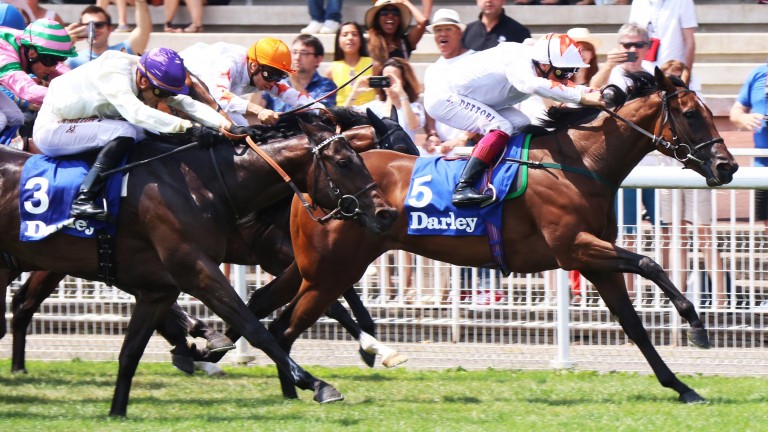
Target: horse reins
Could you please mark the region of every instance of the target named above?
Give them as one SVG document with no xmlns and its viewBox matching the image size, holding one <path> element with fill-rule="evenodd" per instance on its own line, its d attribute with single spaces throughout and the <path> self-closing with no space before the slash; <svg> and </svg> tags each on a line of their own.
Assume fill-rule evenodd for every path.
<svg viewBox="0 0 768 432">
<path fill-rule="evenodd" d="M 651 139 L 654 146 L 660 145 L 672 151 L 675 158 L 682 163 L 693 162 L 699 165 L 704 165 L 703 161 L 692 155 L 702 147 L 718 143 L 724 143 L 723 138 L 714 138 L 700 144 L 695 145 L 691 149 L 691 144 L 681 141 L 678 135 L 675 118 L 670 114 L 669 103 L 670 99 L 684 93 L 695 93 L 695 91 L 688 89 L 680 89 L 668 95 L 663 90 L 661 96 L 663 109 L 661 126 L 669 120 L 674 144 L 667 141 L 661 135 L 657 136 L 641 128 L 629 120 L 623 117 L 619 114 L 603 106 L 599 107 L 602 111 L 623 122 L 640 133 Z M 678 156 L 678 151 L 681 147 L 689 149 L 684 157 Z"/>
<path fill-rule="evenodd" d="M 280 116 L 292 115 L 305 109 L 331 96 L 347 86 L 359 77 L 373 66 L 373 64 L 369 65 L 347 81 L 345 83 L 321 97 L 317 99 L 312 102 L 299 107 L 289 111 L 285 112 Z"/>
<path fill-rule="evenodd" d="M 319 218 L 315 217 L 313 211 L 317 208 L 305 200 L 302 192 L 298 188 L 287 173 L 265 152 L 248 136 L 245 142 L 274 169 L 291 188 L 301 201 L 302 205 L 313 220 L 323 225 L 331 219 L 340 219 L 343 217 L 354 218 L 361 213 L 359 204 L 358 197 L 379 186 L 374 182 L 370 183 L 353 195 L 342 195 L 340 190 L 336 187 L 327 169 L 323 163 L 318 163 L 327 178 L 332 197 L 338 199 L 337 207 L 324 216 Z M 312 149 L 313 156 L 318 162 L 321 158 L 321 152 L 333 142 L 338 139 L 344 139 L 343 135 L 339 134 L 335 134 L 323 141 Z M 344 210 L 350 206 L 354 206 L 350 212 Z"/>
</svg>

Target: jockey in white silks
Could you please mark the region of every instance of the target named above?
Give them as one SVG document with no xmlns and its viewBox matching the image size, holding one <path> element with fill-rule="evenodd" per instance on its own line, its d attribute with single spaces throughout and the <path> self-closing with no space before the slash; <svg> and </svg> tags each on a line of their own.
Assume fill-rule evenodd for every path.
<svg viewBox="0 0 768 432">
<path fill-rule="evenodd" d="M 33 139 L 43 153 L 53 157 L 75 154 L 101 148 L 93 167 L 86 176 L 70 211 L 71 217 L 91 217 L 103 219 L 106 211 L 94 201 L 106 181 L 99 174 L 118 166 L 135 142 L 142 139 L 144 129 L 159 133 L 192 133 L 201 144 L 212 143 L 217 128 L 231 128 L 231 123 L 214 109 L 187 96 L 186 69 L 177 52 L 166 48 L 156 48 L 139 57 L 117 51 L 108 51 L 96 59 L 55 79 L 51 83 L 34 126 Z M 161 100 L 185 113 L 197 123 L 155 109 Z"/>
<path fill-rule="evenodd" d="M 529 118 L 513 106 L 534 94 L 561 102 L 585 105 L 603 106 L 601 94 L 591 88 L 574 84 L 568 80 L 580 67 L 587 67 L 575 42 L 566 35 L 548 34 L 543 36 L 532 45 L 504 42 L 493 48 L 473 54 L 452 64 L 453 75 L 444 82 L 444 91 L 439 94 L 432 92 L 425 96 L 425 109 L 434 119 L 457 129 L 478 133 L 485 135 L 474 148 L 452 196 L 452 202 L 457 207 L 490 204 L 494 197 L 480 193 L 473 187 L 483 171 L 489 167 L 496 156 L 504 149 L 509 138 L 530 122 Z"/>
<path fill-rule="evenodd" d="M 285 80 L 289 74 L 294 74 L 290 49 L 281 40 L 273 38 L 263 38 L 247 49 L 239 45 L 219 42 L 213 44 L 197 43 L 179 52 L 189 71 L 203 81 L 216 101 L 236 124 L 247 125 L 246 113 L 255 115 L 261 123 L 270 125 L 277 122 L 279 114 L 247 100 L 242 96 L 255 90 L 264 91 L 293 107 L 308 105 L 313 103 L 314 99 L 306 93 L 292 88 Z M 324 108 L 323 104 L 315 103 L 309 109 Z"/>
</svg>

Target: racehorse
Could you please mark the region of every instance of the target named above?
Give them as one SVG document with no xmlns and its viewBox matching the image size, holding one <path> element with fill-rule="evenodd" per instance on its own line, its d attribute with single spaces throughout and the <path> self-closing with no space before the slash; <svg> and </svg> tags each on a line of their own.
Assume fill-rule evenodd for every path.
<svg viewBox="0 0 768 432">
<path fill-rule="evenodd" d="M 228 243 L 227 262 L 248 265 L 259 265 L 270 274 L 277 275 L 290 265 L 294 258 L 289 236 L 290 198 L 279 202 L 241 221 L 236 235 L 232 235 Z M 376 147 L 418 155 L 418 150 L 397 122 L 396 111 L 392 111 L 389 118 L 380 119 L 372 113 L 366 116 L 350 109 L 332 108 L 326 117 L 304 113 L 285 119 L 260 138 L 265 141 L 278 136 L 289 136 L 300 132 L 296 119 L 312 123 L 322 121 L 336 123 L 357 153 Z M 187 314 L 175 303 L 170 314 L 157 331 L 174 346 L 172 359 L 174 366 L 185 373 L 194 374 L 194 361 L 207 360 L 219 360 L 231 343 L 201 321 Z M 27 330 L 35 312 L 45 299 L 51 295 L 65 275 L 40 271 L 32 274 L 14 296 L 11 309 L 13 313 L 11 324 L 13 339 L 11 368 L 14 373 L 25 372 L 25 351 Z M 384 367 L 393 367 L 407 360 L 405 356 L 375 340 L 375 327 L 370 315 L 354 289 L 350 288 L 343 294 L 359 322 L 354 320 L 340 303 L 334 302 L 325 313 L 337 321 L 361 343 L 360 356 L 369 367 L 373 366 L 376 354 L 381 355 Z M 261 319 L 289 301 L 297 290 L 297 286 L 292 290 L 277 291 L 260 289 L 247 304 Z M 222 352 L 218 356 L 206 358 L 208 350 L 187 345 L 187 335 L 208 339 L 208 349 Z M 0 340 L 3 336 L 5 320 L 0 321 Z M 19 274 L 11 274 L 9 280 L 15 279 Z M 264 297 L 268 292 L 271 298 Z"/>
<path fill-rule="evenodd" d="M 228 241 L 227 262 L 261 266 L 266 272 L 277 275 L 293 262 L 293 250 L 289 239 L 290 195 L 287 198 L 242 220 L 238 227 L 238 233 Z M 342 129 L 342 133 L 358 153 L 374 148 L 390 149 L 417 155 L 418 150 L 397 122 L 397 114 L 393 111 L 389 118 L 380 119 L 372 113 L 367 116 L 350 109 L 332 108 L 329 114 L 330 118 L 302 113 L 295 116 L 306 122 L 330 121 Z M 174 366 L 186 373 L 194 373 L 194 362 L 206 359 L 207 349 L 199 349 L 193 344 L 188 347 L 186 335 L 208 339 L 208 349 L 223 353 L 230 339 L 221 340 L 221 335 L 199 320 L 186 314 L 175 302 L 170 315 L 156 331 L 174 346 L 172 356 Z M 65 275 L 36 270 L 13 296 L 11 326 L 13 333 L 12 373 L 25 372 L 25 352 L 27 329 L 36 310 L 54 291 Z M 376 340 L 374 323 L 353 287 L 344 292 L 344 297 L 360 323 L 355 321 L 341 304 L 335 301 L 325 314 L 337 321 L 361 343 L 360 354 L 366 364 L 371 368 L 377 354 L 381 355 L 383 366 L 392 367 L 406 361 L 406 357 Z M 260 319 L 289 301 L 297 291 L 271 293 L 270 302 L 264 295 L 265 291 L 259 290 L 248 304 L 252 309 L 257 308 Z M 278 135 L 295 134 L 298 128 L 295 120 L 279 122 L 272 133 Z M 266 133 L 261 139 L 265 141 L 274 137 Z M 15 279 L 19 274 L 12 274 L 10 280 Z"/>
<path fill-rule="evenodd" d="M 137 298 L 120 354 L 118 376 L 110 415 L 125 416 L 132 378 L 147 342 L 181 290 L 197 298 L 232 327 L 238 329 L 252 345 L 264 351 L 276 364 L 278 369 L 290 374 L 299 388 L 314 391 L 314 400 L 323 403 L 343 399 L 342 395 L 331 385 L 312 376 L 291 359 L 239 298 L 217 265 L 225 260 L 228 237 L 236 232 L 240 216 L 252 214 L 285 196 L 289 189 L 284 179 L 289 176 L 294 187 L 309 194 L 315 211 L 328 212 L 322 220 L 334 217 L 350 219 L 375 232 L 383 232 L 391 226 L 395 212 L 377 190 L 359 155 L 353 151 L 344 137 L 327 128 L 301 124 L 306 135 L 266 142 L 259 146 L 262 156 L 252 151 L 237 154 L 227 140 L 208 149 L 194 149 L 141 165 L 131 170 L 117 225 L 115 260 L 117 271 L 115 285 Z M 19 184 L 22 167 L 30 154 L 12 149 L 0 148 L 0 208 L 4 217 L 1 223 L 0 248 L 18 271 L 43 269 L 87 279 L 99 279 L 96 241 L 55 234 L 35 242 L 19 242 Z M 131 158 L 140 160 L 157 154 L 157 146 L 137 145 Z M 264 158 L 272 159 L 286 174 L 282 177 Z"/>
<path fill-rule="evenodd" d="M 662 386 L 675 390 L 683 402 L 699 402 L 705 400 L 675 376 L 655 350 L 629 298 L 622 273 L 631 272 L 649 279 L 659 286 L 683 318 L 690 324 L 689 338 L 695 346 L 710 347 L 707 333 L 694 307 L 669 280 L 661 266 L 648 257 L 633 253 L 616 245 L 617 227 L 614 205 L 617 188 L 643 156 L 655 149 L 678 160 L 704 177 L 710 187 L 729 183 L 738 167 L 717 131 L 710 111 L 695 94 L 680 81 L 667 78 L 656 68 L 655 76 L 645 73 L 628 75 L 632 82 L 628 102 L 614 110 L 593 108 L 553 109 L 549 111 L 551 132 L 532 137 L 530 145 L 528 179 L 528 188 L 520 197 L 504 202 L 502 237 L 506 268 L 513 272 L 528 273 L 560 268 L 579 271 L 592 283 L 607 306 L 646 358 Z M 411 236 L 407 234 L 408 218 L 403 208 L 416 158 L 372 150 L 362 157 L 386 197 L 398 209 L 398 217 L 392 229 L 384 235 L 372 235 L 351 224 L 330 223 L 322 226 L 314 224 L 293 201 L 291 232 L 301 284 L 301 290 L 270 328 L 287 353 L 298 335 L 317 318 L 319 312 L 346 287 L 359 280 L 370 263 L 385 251 L 399 249 L 460 266 L 496 267 L 486 237 Z M 450 194 L 450 190 L 430 192 Z"/>
</svg>

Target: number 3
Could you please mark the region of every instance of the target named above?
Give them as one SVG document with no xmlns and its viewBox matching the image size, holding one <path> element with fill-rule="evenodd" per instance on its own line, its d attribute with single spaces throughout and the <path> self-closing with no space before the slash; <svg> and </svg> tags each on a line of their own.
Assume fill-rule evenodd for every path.
<svg viewBox="0 0 768 432">
<path fill-rule="evenodd" d="M 27 190 L 37 189 L 32 195 L 33 199 L 24 202 L 24 207 L 26 211 L 32 214 L 40 214 L 46 212 L 49 206 L 49 197 L 47 196 L 47 192 L 49 185 L 48 180 L 42 177 L 33 177 L 25 184 L 24 188 Z M 40 201 L 37 205 L 33 204 L 34 200 Z"/>
</svg>

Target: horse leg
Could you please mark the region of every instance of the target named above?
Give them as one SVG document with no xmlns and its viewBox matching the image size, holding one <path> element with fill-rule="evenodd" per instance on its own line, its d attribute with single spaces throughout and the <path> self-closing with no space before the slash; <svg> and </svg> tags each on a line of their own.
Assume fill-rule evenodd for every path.
<svg viewBox="0 0 768 432">
<path fill-rule="evenodd" d="M 110 411 L 110 416 L 126 416 L 132 379 L 148 342 L 154 331 L 167 316 L 169 309 L 178 296 L 178 291 L 171 294 L 147 299 L 137 296 L 136 302 L 123 343 L 119 357 L 119 364 L 118 375 Z"/>
<path fill-rule="evenodd" d="M 640 319 L 633 307 L 627 292 L 622 273 L 605 273 L 593 271 L 582 271 L 583 275 L 592 282 L 606 305 L 618 319 L 620 324 L 627 335 L 638 347 L 648 362 L 662 386 L 678 391 L 680 401 L 689 403 L 706 401 L 692 389 L 681 382 L 667 366 L 652 344 Z"/>
<path fill-rule="evenodd" d="M 290 376 L 295 386 L 305 390 L 313 390 L 314 394 L 313 399 L 320 403 L 325 403 L 342 400 L 343 396 L 331 385 L 316 378 L 303 369 L 281 349 L 277 341 L 272 335 L 242 301 L 219 269 L 217 264 L 194 254 L 189 254 L 186 256 L 194 258 L 190 263 L 166 264 L 171 268 L 179 269 L 174 275 L 179 286 L 187 287 L 188 293 L 200 299 L 205 305 L 226 322 L 237 332 L 244 336 L 251 345 L 261 350 L 274 361 L 279 371 Z M 208 282 L 204 288 L 199 286 L 200 279 Z M 185 269 L 195 269 L 195 271 L 189 271 Z"/>
<path fill-rule="evenodd" d="M 325 315 L 339 322 L 358 342 L 360 344 L 359 353 L 363 361 L 367 366 L 372 368 L 374 366 L 376 354 L 375 352 L 370 352 L 363 348 L 363 342 L 361 339 L 362 329 L 340 302 L 336 301 L 326 310 Z"/>
<path fill-rule="evenodd" d="M 172 365 L 182 372 L 191 375 L 195 372 L 193 352 L 197 350 L 196 346 L 187 342 L 187 326 L 188 322 L 185 320 L 179 320 L 178 312 L 182 309 L 174 302 L 169 314 L 166 315 L 158 325 L 156 329 L 158 333 L 170 343 L 174 347 L 171 349 L 172 359 Z M 200 356 L 205 355 L 201 353 Z"/>
<path fill-rule="evenodd" d="M 7 325 L 5 317 L 6 307 L 6 301 L 7 289 L 10 284 L 14 278 L 11 278 L 11 270 L 7 269 L 2 269 L 0 272 L 0 334 L 0 340 L 4 337 L 7 332 Z"/>
<path fill-rule="evenodd" d="M 27 373 L 25 366 L 25 351 L 28 328 L 34 315 L 44 300 L 48 298 L 59 285 L 60 281 L 67 275 L 46 271 L 36 271 L 31 273 L 29 277 L 13 297 L 12 304 L 13 316 L 11 322 L 11 327 L 13 335 L 12 354 L 12 373 Z"/>
<path fill-rule="evenodd" d="M 235 348 L 234 343 L 227 337 L 206 324 L 202 321 L 189 315 L 175 302 L 171 309 L 171 312 L 177 321 L 186 328 L 190 336 L 204 338 L 207 342 L 207 349 L 212 352 L 216 352 L 221 351 L 225 352 Z"/>
</svg>

